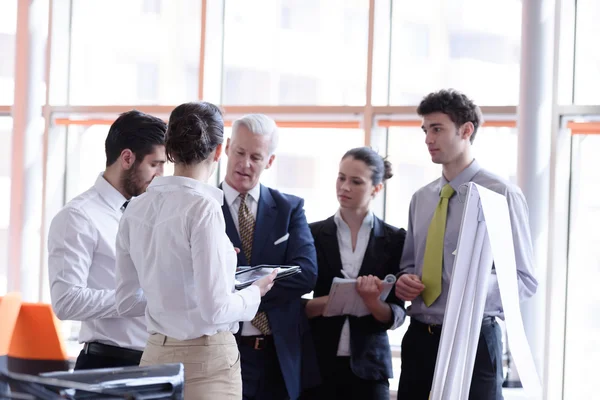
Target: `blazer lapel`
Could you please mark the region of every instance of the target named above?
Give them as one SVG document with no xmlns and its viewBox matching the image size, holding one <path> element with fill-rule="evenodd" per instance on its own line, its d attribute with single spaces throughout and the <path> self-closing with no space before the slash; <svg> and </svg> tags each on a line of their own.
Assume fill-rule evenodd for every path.
<svg viewBox="0 0 600 400">
<path fill-rule="evenodd" d="M 230 240 L 234 246 L 241 250 L 242 249 L 241 240 L 238 233 L 230 211 L 229 206 L 225 198 L 222 207 L 222 209 L 226 225 L 226 233 Z M 238 259 L 238 266 L 243 265 L 249 265 L 242 250 L 237 255 Z M 222 189 L 222 185 L 218 187 Z"/>
<path fill-rule="evenodd" d="M 333 276 L 343 278 L 342 269 L 342 265 L 337 237 L 337 227 L 332 216 L 325 221 L 321 234 L 321 241 L 325 250 L 324 252 L 326 259 L 326 264 L 330 269 Z"/>
<path fill-rule="evenodd" d="M 375 275 L 379 267 L 384 264 L 385 260 L 384 259 L 388 252 L 385 251 L 385 247 L 387 240 L 383 227 L 383 222 L 377 217 L 373 216 L 373 228 L 371 232 L 368 244 L 359 273 L 359 276 L 368 275 Z"/>
<path fill-rule="evenodd" d="M 266 243 L 272 236 L 270 233 L 276 220 L 277 212 L 277 206 L 268 188 L 261 184 L 260 187 L 260 198 L 258 203 L 257 216 L 252 247 L 252 254 L 250 262 L 261 259 L 260 254 Z"/>
</svg>

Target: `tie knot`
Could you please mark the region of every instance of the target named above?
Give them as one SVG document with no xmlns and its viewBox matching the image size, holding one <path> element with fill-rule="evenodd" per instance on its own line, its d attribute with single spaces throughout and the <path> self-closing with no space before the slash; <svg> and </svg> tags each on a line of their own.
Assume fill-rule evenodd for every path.
<svg viewBox="0 0 600 400">
<path fill-rule="evenodd" d="M 441 191 L 440 197 L 449 199 L 455 192 L 453 188 L 448 184 L 445 184 Z"/>
<path fill-rule="evenodd" d="M 239 197 L 242 203 L 245 203 L 247 195 L 247 193 L 242 193 L 244 194 L 239 194 Z"/>
</svg>

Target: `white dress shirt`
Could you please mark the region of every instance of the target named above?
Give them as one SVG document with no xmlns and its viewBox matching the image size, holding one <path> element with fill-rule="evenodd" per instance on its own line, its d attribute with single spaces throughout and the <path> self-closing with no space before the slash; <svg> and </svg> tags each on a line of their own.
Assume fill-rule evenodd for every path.
<svg viewBox="0 0 600 400">
<path fill-rule="evenodd" d="M 222 186 L 225 199 L 228 206 L 237 231 L 239 236 L 239 209 L 241 202 L 239 195 L 240 193 L 231 187 L 227 182 L 223 181 Z M 260 185 L 257 185 L 249 191 L 246 200 L 246 205 L 256 221 L 257 217 L 258 204 L 260 197 Z M 264 334 L 251 323 L 244 323 L 242 326 L 241 336 L 259 336 Z"/>
<path fill-rule="evenodd" d="M 235 291 L 234 282 L 237 257 L 232 244 L 226 234 L 225 223 L 222 211 L 223 192 L 217 188 L 187 177 L 155 177 L 145 193 L 132 201 L 121 221 L 117 238 L 117 308 L 122 315 L 141 315 L 145 313 L 149 333 L 159 333 L 178 340 L 187 340 L 224 331 L 238 332 L 238 321 L 249 321 L 256 315 L 260 302 L 260 289 L 254 285 L 240 291 Z"/>
<path fill-rule="evenodd" d="M 143 350 L 148 336 L 143 318 L 120 318 L 115 305 L 115 241 L 125 199 L 101 174 L 97 179 L 93 187 L 69 202 L 53 219 L 49 229 L 48 242 L 48 261 L 51 301 L 55 314 L 62 320 L 77 320 L 82 322 L 79 338 L 80 342 L 96 342 L 139 350 Z"/>
<path fill-rule="evenodd" d="M 369 211 L 363 220 L 357 236 L 356 246 L 353 251 L 351 230 L 341 216 L 339 208 L 334 217 L 334 221 L 337 227 L 337 238 L 342 266 L 342 274 L 349 279 L 356 279 L 360 271 L 368 244 L 373 224 L 373 214 Z M 343 326 L 338 347 L 337 356 L 351 356 L 350 343 L 350 328 L 348 318 L 346 320 Z"/>
</svg>

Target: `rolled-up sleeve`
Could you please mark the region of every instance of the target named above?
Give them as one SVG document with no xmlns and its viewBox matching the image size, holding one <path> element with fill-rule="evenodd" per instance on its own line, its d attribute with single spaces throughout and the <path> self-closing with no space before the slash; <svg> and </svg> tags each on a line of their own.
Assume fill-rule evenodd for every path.
<svg viewBox="0 0 600 400">
<path fill-rule="evenodd" d="M 404 308 L 396 304 L 390 303 L 388 303 L 391 308 L 392 312 L 392 323 L 389 329 L 393 330 L 399 327 L 404 323 L 406 315 L 406 312 Z"/>
</svg>

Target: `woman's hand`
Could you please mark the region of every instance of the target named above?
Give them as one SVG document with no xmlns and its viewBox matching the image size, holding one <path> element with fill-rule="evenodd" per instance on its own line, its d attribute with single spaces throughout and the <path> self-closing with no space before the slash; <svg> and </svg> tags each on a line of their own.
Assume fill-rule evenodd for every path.
<svg viewBox="0 0 600 400">
<path fill-rule="evenodd" d="M 392 310 L 389 304 L 380 299 L 383 289 L 383 284 L 382 280 L 375 276 L 370 275 L 366 276 L 360 276 L 357 280 L 356 289 L 374 318 L 378 321 L 387 324 L 392 320 L 393 316 Z"/>
<path fill-rule="evenodd" d="M 323 315 L 324 310 L 330 296 L 324 296 L 316 298 L 310 300 L 306 303 L 305 310 L 306 314 L 309 319 L 321 316 Z"/>
<path fill-rule="evenodd" d="M 252 285 L 258 286 L 259 288 L 261 297 L 262 297 L 272 288 L 274 284 L 274 280 L 277 275 L 277 269 L 274 269 L 269 275 L 265 276 L 260 279 L 256 280 Z"/>
<path fill-rule="evenodd" d="M 357 278 L 356 289 L 358 293 L 361 297 L 367 306 L 371 305 L 380 301 L 380 297 L 383 290 L 383 282 L 376 276 L 369 275 L 367 276 L 361 276 Z"/>
</svg>

